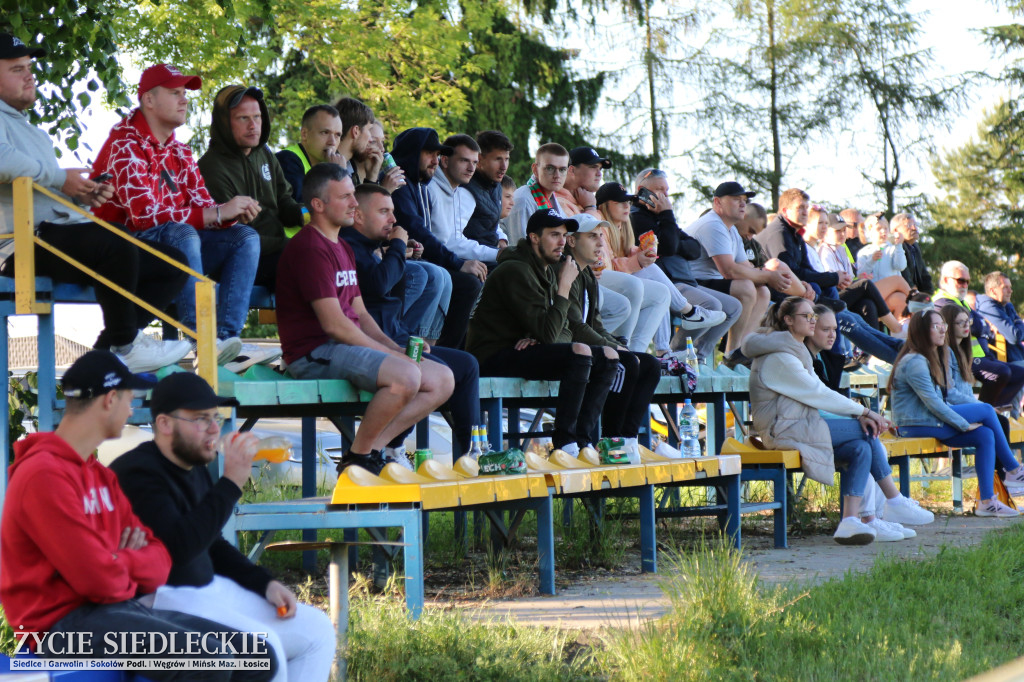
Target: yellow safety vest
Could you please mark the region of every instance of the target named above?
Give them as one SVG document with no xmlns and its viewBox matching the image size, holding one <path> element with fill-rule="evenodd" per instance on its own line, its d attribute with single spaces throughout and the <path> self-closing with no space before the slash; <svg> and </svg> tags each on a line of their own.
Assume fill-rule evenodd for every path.
<svg viewBox="0 0 1024 682">
<path fill-rule="evenodd" d="M 307 174 L 312 167 L 304 151 L 298 143 L 285 147 L 285 150 L 292 152 L 299 158 L 303 165 L 303 174 Z M 301 227 L 286 227 L 284 230 L 287 237 L 291 238 L 301 230 Z M 303 224 L 308 223 L 311 219 L 307 208 L 302 206 Z"/>
</svg>

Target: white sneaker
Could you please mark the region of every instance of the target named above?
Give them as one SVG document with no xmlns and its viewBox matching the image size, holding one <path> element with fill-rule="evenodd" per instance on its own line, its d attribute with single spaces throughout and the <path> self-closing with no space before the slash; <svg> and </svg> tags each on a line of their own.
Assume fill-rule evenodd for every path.
<svg viewBox="0 0 1024 682">
<path fill-rule="evenodd" d="M 692 330 L 705 328 L 717 325 L 723 322 L 727 316 L 723 311 L 712 311 L 698 305 L 694 305 L 689 316 L 680 316 L 681 320 L 680 327 L 685 330 Z"/>
<path fill-rule="evenodd" d="M 680 450 L 671 446 L 666 441 L 661 441 L 654 451 L 657 454 L 665 457 L 674 458 L 682 458 L 682 454 Z"/>
<path fill-rule="evenodd" d="M 230 337 L 225 339 L 220 339 L 216 342 L 217 356 L 217 361 L 218 365 L 223 365 L 235 359 L 241 350 L 243 344 L 239 337 Z"/>
<path fill-rule="evenodd" d="M 578 457 L 580 452 L 580 448 L 578 444 L 574 442 L 571 442 L 564 445 L 560 448 L 565 452 L 573 457 Z"/>
<path fill-rule="evenodd" d="M 883 517 L 885 521 L 909 525 L 924 525 L 934 522 L 934 514 L 920 507 L 918 501 L 901 496 L 886 500 L 883 506 Z"/>
<path fill-rule="evenodd" d="M 875 530 L 875 540 L 881 542 L 901 541 L 907 538 L 901 529 L 904 527 L 893 524 L 876 517 L 876 518 L 865 524 Z"/>
<path fill-rule="evenodd" d="M 133 373 L 153 372 L 169 365 L 177 363 L 187 354 L 188 350 L 181 354 L 179 342 L 161 342 L 146 335 L 140 331 L 133 342 L 127 346 L 115 347 L 111 349 L 127 367 Z"/>
<path fill-rule="evenodd" d="M 1020 466 L 1015 473 L 1007 473 L 1003 482 L 1005 486 L 1008 490 L 1012 488 L 1017 489 L 1024 488 L 1024 466 Z"/>
<path fill-rule="evenodd" d="M 242 344 L 238 353 L 234 359 L 229 362 L 223 363 L 225 368 L 232 372 L 238 373 L 243 371 L 256 364 L 268 364 L 281 357 L 282 352 L 279 346 L 264 346 L 253 344 Z"/>
<path fill-rule="evenodd" d="M 833 536 L 837 543 L 844 545 L 864 545 L 869 544 L 875 540 L 876 534 L 875 529 L 854 517 L 843 518 Z"/>
<path fill-rule="evenodd" d="M 1004 504 L 994 497 L 991 501 L 984 503 L 979 502 L 974 511 L 976 516 L 985 517 L 1012 518 L 1020 515 L 1020 512 Z"/>
<path fill-rule="evenodd" d="M 182 339 L 165 341 L 144 333 L 140 330 L 137 335 L 134 343 L 140 343 L 148 347 L 159 349 L 175 359 L 168 364 L 176 363 L 185 358 L 192 349 L 192 345 L 189 339 Z"/>
<path fill-rule="evenodd" d="M 385 447 L 383 451 L 383 455 L 386 461 L 392 461 L 409 470 L 410 471 L 415 471 L 413 463 L 409 458 L 407 452 L 404 447 L 397 448 Z"/>
</svg>

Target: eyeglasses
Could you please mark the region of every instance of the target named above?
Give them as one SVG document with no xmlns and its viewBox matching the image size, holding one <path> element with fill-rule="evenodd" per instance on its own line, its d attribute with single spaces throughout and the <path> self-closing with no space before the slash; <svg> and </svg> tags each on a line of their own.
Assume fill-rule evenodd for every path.
<svg viewBox="0 0 1024 682">
<path fill-rule="evenodd" d="M 931 329 L 937 331 L 945 331 L 948 329 L 948 325 L 944 323 L 934 323 L 931 325 Z"/>
<path fill-rule="evenodd" d="M 969 286 L 971 282 L 971 280 L 967 278 L 952 278 L 959 284 L 963 286 Z"/>
<path fill-rule="evenodd" d="M 807 321 L 812 323 L 816 321 L 819 317 L 819 315 L 815 313 L 799 313 L 794 315 L 794 317 L 806 317 Z"/>
<path fill-rule="evenodd" d="M 542 168 L 542 172 L 547 175 L 552 177 L 563 176 L 567 174 L 568 167 L 556 167 L 552 165 L 547 165 Z"/>
<path fill-rule="evenodd" d="M 209 430 L 210 426 L 215 424 L 220 429 L 225 422 L 225 418 L 222 415 L 218 414 L 213 416 L 205 416 L 205 415 L 192 419 L 173 415 L 169 415 L 171 418 L 196 424 L 198 424 L 202 430 Z"/>
</svg>

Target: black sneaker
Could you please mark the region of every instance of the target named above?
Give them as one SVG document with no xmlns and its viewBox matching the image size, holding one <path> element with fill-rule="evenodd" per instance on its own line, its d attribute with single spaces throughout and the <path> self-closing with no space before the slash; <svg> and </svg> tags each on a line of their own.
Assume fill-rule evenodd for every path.
<svg viewBox="0 0 1024 682">
<path fill-rule="evenodd" d="M 370 455 L 355 455 L 348 451 L 341 459 L 337 466 L 337 470 L 340 475 L 348 466 L 358 466 L 366 470 L 375 475 L 379 475 L 383 469 L 386 463 L 379 451 L 373 450 Z"/>
<path fill-rule="evenodd" d="M 742 365 L 749 368 L 752 363 L 752 359 L 746 356 L 738 349 L 737 349 L 723 359 L 722 363 L 729 369 L 733 369 L 738 365 Z"/>
</svg>

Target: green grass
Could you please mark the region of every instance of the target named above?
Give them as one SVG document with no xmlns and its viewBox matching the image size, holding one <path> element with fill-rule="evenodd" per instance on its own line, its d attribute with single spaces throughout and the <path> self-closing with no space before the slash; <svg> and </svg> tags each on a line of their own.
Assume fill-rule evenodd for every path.
<svg viewBox="0 0 1024 682">
<path fill-rule="evenodd" d="M 961 679 L 990 669 L 1018 657 L 1024 629 L 1024 596 L 1018 586 L 1024 569 L 1024 526 L 990 534 L 981 545 L 971 549 L 944 549 L 938 556 L 924 561 L 880 560 L 871 574 L 852 575 L 811 588 L 759 589 L 756 577 L 735 551 L 712 545 L 674 558 L 662 587 L 673 604 L 668 615 L 633 632 L 610 631 L 595 652 L 597 665 L 615 680 L 844 680 Z"/>
</svg>

